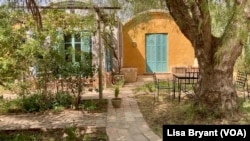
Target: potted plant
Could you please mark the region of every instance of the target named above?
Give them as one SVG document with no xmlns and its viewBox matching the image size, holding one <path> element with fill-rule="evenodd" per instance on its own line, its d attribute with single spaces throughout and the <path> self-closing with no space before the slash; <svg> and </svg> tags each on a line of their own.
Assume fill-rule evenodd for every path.
<svg viewBox="0 0 250 141">
<path fill-rule="evenodd" d="M 125 80 L 124 75 L 120 74 L 115 74 L 117 75 L 113 75 L 113 84 L 116 86 L 120 86 L 121 88 L 124 84 Z"/>
<path fill-rule="evenodd" d="M 116 85 L 114 91 L 114 98 L 111 99 L 112 104 L 114 108 L 120 108 L 121 106 L 122 99 L 119 97 L 120 91 L 120 86 L 118 85 Z"/>
</svg>

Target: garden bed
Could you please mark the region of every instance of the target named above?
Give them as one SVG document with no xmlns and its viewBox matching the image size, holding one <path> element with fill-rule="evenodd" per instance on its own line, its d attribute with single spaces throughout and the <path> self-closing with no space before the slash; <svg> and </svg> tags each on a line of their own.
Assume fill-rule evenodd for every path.
<svg viewBox="0 0 250 141">
<path fill-rule="evenodd" d="M 82 105 L 82 108 L 87 111 L 91 113 L 105 113 L 107 112 L 108 100 L 106 99 L 98 100 L 100 99 L 83 99 L 85 100 L 81 100 L 80 105 Z"/>
<path fill-rule="evenodd" d="M 5 130 L 0 131 L 0 140 L 3 141 L 14 141 L 12 140 L 19 141 L 108 141 L 108 137 L 106 133 L 106 128 L 104 127 L 80 127 L 72 126 L 67 128 L 61 129 L 63 128 L 49 129 L 35 129 L 15 130 Z"/>
<path fill-rule="evenodd" d="M 0 130 L 0 141 L 108 141 L 108 137 L 106 133 L 106 127 L 100 127 L 80 125 L 76 126 L 73 125 L 69 127 L 65 128 L 54 127 L 51 124 L 51 127 L 31 128 L 23 129 L 18 128 L 8 129 L 4 129 Z M 53 119 L 57 119 L 57 117 L 62 117 L 64 118 L 59 120 L 68 119 L 72 117 L 78 118 L 79 114 L 80 113 L 76 111 L 81 111 L 82 116 L 81 120 L 92 118 L 89 120 L 93 120 L 92 116 L 96 117 L 100 119 L 102 118 L 102 113 L 107 113 L 108 100 L 106 99 L 98 100 L 100 99 L 84 99 L 80 101 L 79 109 L 75 109 L 72 107 L 63 107 L 55 105 L 52 109 L 48 109 L 44 111 L 28 112 L 20 108 L 18 100 L 17 99 L 6 101 L 2 98 L 0 106 L 0 113 L 4 117 L 8 116 L 1 121 L 5 123 L 4 121 L 9 117 L 13 116 L 18 119 L 19 116 L 23 118 L 26 114 L 31 116 L 27 116 L 27 120 L 31 120 L 28 125 L 32 125 L 33 121 L 36 122 L 36 120 L 43 121 L 39 124 L 48 124 L 45 122 L 50 122 L 55 123 Z M 69 116 L 70 115 L 75 113 L 79 113 L 76 116 Z M 10 126 L 2 125 L 2 127 L 8 127 Z M 66 120 L 62 122 L 65 124 Z M 31 105 L 32 108 L 35 105 Z M 58 122 L 58 120 L 55 121 Z"/>
</svg>

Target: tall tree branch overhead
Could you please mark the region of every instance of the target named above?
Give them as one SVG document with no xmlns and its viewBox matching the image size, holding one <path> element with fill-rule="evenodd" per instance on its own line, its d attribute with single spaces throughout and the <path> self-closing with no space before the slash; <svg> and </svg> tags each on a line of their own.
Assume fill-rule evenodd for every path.
<svg viewBox="0 0 250 141">
<path fill-rule="evenodd" d="M 200 41 L 195 41 L 198 39 L 202 37 L 203 40 L 211 41 L 212 40 L 211 33 L 211 23 L 208 6 L 208 1 L 206 0 L 199 2 L 194 1 L 192 2 L 185 0 L 165 0 L 168 8 L 171 14 L 180 28 L 183 33 L 192 43 L 194 47 L 199 47 L 199 44 L 196 44 Z M 183 20 L 178 20 L 181 19 Z M 197 34 L 192 34 L 195 33 Z"/>
<path fill-rule="evenodd" d="M 194 41 L 190 39 L 195 39 L 194 35 L 190 33 L 194 33 L 196 30 L 196 22 L 192 17 L 192 15 L 189 10 L 190 9 L 189 5 L 185 2 L 178 0 L 166 0 L 166 4 L 172 16 L 175 20 L 175 21 L 179 26 L 187 38 L 191 40 L 189 41 Z M 177 20 L 179 19 L 184 19 L 182 20 Z M 193 42 L 192 44 L 194 44 Z M 173 8 L 174 7 L 176 8 Z M 190 14 L 187 14 L 188 13 Z M 183 22 L 184 21 L 186 22 Z"/>
<path fill-rule="evenodd" d="M 42 28 L 42 20 L 40 12 L 38 7 L 35 1 L 36 0 L 25 0 L 27 7 L 31 12 L 33 17 L 36 22 L 37 26 L 37 30 L 41 30 Z"/>
</svg>

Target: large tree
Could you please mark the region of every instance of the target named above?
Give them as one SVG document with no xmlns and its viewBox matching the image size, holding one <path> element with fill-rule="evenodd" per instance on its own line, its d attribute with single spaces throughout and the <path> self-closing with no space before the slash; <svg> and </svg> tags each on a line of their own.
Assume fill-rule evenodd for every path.
<svg viewBox="0 0 250 141">
<path fill-rule="evenodd" d="M 200 80 L 196 88 L 196 91 L 197 105 L 212 110 L 218 110 L 224 113 L 230 113 L 238 111 L 238 98 L 236 90 L 233 83 L 233 76 L 234 66 L 237 59 L 241 54 L 249 33 L 250 31 L 250 0 L 236 0 L 214 1 L 212 2 L 217 2 L 217 4 L 227 8 L 231 8 L 225 16 L 229 17 L 227 20 L 222 33 L 219 37 L 215 36 L 212 32 L 212 26 L 211 7 L 209 7 L 209 0 L 165 0 L 165 1 L 170 13 L 180 28 L 183 33 L 191 42 L 195 51 L 195 55 L 198 59 L 200 70 Z"/>
</svg>

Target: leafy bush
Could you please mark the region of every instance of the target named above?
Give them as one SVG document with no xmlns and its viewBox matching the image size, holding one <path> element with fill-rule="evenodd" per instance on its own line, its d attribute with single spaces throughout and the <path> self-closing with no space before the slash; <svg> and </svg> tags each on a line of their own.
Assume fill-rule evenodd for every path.
<svg viewBox="0 0 250 141">
<path fill-rule="evenodd" d="M 10 130 L 4 130 L 0 131 L 0 141 L 108 141 L 108 137 L 106 133 L 106 131 L 104 127 L 93 127 L 89 128 L 81 127 L 77 127 L 73 122 L 73 125 L 68 126 L 70 127 L 51 129 L 47 129 L 46 131 L 39 129 L 20 129 L 14 130 L 8 131 Z M 86 132 L 88 131 L 86 130 L 90 131 L 92 132 Z"/>
<path fill-rule="evenodd" d="M 71 125 L 73 126 L 67 127 L 65 128 L 64 131 L 66 135 L 66 141 L 76 141 L 79 135 L 78 133 L 77 135 L 77 128 L 75 124 Z"/>
<path fill-rule="evenodd" d="M 48 93 L 39 93 L 39 92 L 28 96 L 24 96 L 22 100 L 22 108 L 27 112 L 36 112 L 45 111 L 51 109 L 56 109 L 59 107 L 64 107 L 69 108 L 72 104 L 73 97 L 68 93 L 64 92 L 59 92 L 55 95 Z"/>
<path fill-rule="evenodd" d="M 30 112 L 36 112 L 40 110 L 40 100 L 41 102 L 40 97 L 40 95 L 38 94 L 34 94 L 32 95 L 27 97 L 23 97 L 22 107 L 25 111 Z"/>
<path fill-rule="evenodd" d="M 55 98 L 55 102 L 59 105 L 67 108 L 71 106 L 72 105 L 73 97 L 73 96 L 66 92 L 61 91 L 61 92 L 56 93 Z"/>
<path fill-rule="evenodd" d="M 87 100 L 83 102 L 83 108 L 87 110 L 95 110 L 97 108 L 96 103 L 92 100 Z"/>
<path fill-rule="evenodd" d="M 36 141 L 40 139 L 41 137 L 38 135 L 34 135 L 28 134 L 28 135 L 21 132 L 22 133 L 16 134 L 12 134 L 0 135 L 0 140 L 3 141 L 1 140 L 6 141 Z"/>
<path fill-rule="evenodd" d="M 54 99 L 50 94 L 44 93 L 39 93 L 39 92 L 28 96 L 24 96 L 22 102 L 22 107 L 25 111 L 30 112 L 35 112 L 44 111 L 50 109 L 54 108 L 53 107 L 53 99 Z"/>
<path fill-rule="evenodd" d="M 0 113 L 11 113 L 22 112 L 22 107 L 20 106 L 21 100 L 22 99 L 17 98 L 19 99 L 10 99 L 12 100 L 6 99 L 0 99 Z"/>
</svg>

